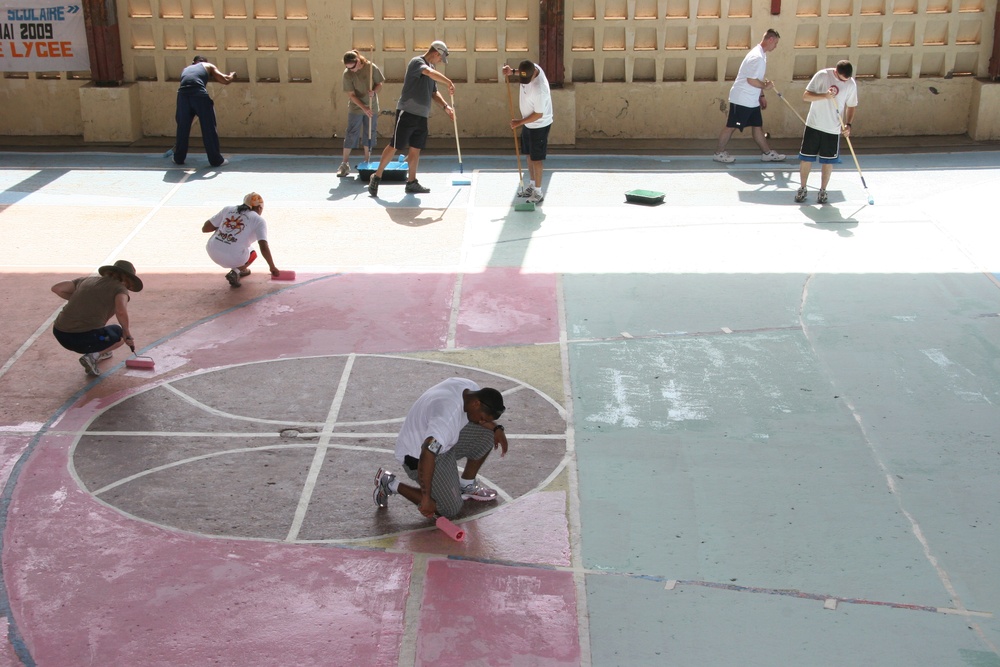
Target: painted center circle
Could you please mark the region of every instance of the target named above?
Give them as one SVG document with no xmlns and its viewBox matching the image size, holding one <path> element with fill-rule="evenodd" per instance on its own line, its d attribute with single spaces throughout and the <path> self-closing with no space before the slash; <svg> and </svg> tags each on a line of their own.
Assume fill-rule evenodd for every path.
<svg viewBox="0 0 1000 667">
<path fill-rule="evenodd" d="M 385 467 L 406 479 L 394 457 L 394 440 L 407 410 L 425 389 L 449 377 L 465 377 L 503 392 L 508 409 L 503 418 L 511 448 L 504 459 L 495 451 L 482 467 L 479 478 L 499 491 L 497 503 L 465 502 L 463 517 L 487 511 L 539 488 L 563 464 L 566 452 L 566 420 L 561 406 L 540 391 L 518 380 L 483 370 L 418 359 L 380 355 L 345 355 L 276 360 L 215 369 L 175 379 L 129 396 L 97 415 L 75 443 L 71 461 L 81 485 L 99 500 L 132 517 L 163 526 L 212 536 L 294 542 L 334 542 L 358 540 L 426 527 L 429 523 L 402 496 L 391 496 L 389 509 L 378 510 L 372 501 L 373 478 L 378 467 Z"/>
</svg>

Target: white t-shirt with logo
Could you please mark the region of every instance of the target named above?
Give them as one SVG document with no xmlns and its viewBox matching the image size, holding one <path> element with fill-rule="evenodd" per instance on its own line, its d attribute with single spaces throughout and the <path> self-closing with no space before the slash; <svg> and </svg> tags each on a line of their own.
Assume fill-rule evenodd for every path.
<svg viewBox="0 0 1000 667">
<path fill-rule="evenodd" d="M 826 99 L 812 102 L 806 120 L 806 125 L 815 129 L 831 134 L 840 134 L 842 130 L 837 110 L 843 118 L 846 107 L 856 107 L 858 103 L 856 80 L 852 77 L 846 81 L 838 80 L 835 68 L 828 68 L 819 71 L 814 75 L 807 86 L 806 90 L 818 94 L 825 94 L 832 86 L 838 90 L 834 101 Z"/>
<path fill-rule="evenodd" d="M 251 209 L 239 213 L 238 206 L 231 206 L 223 209 L 209 220 L 217 229 L 208 240 L 206 248 L 209 256 L 215 263 L 225 268 L 236 268 L 242 266 L 249 259 L 250 247 L 254 242 L 268 239 L 265 219 Z"/>
</svg>

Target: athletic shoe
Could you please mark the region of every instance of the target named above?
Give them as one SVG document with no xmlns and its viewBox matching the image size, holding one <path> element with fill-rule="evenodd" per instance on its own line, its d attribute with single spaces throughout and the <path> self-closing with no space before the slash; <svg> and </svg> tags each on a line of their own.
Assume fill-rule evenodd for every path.
<svg viewBox="0 0 1000 667">
<path fill-rule="evenodd" d="M 384 508 L 388 506 L 388 497 L 394 493 L 390 487 L 391 482 L 395 480 L 395 475 L 385 471 L 380 467 L 374 478 L 374 484 L 373 499 L 376 506 L 380 508 Z"/>
<path fill-rule="evenodd" d="M 104 351 L 99 354 L 96 361 L 103 361 L 113 358 L 113 351 Z"/>
<path fill-rule="evenodd" d="M 796 192 L 794 200 L 797 203 L 801 203 L 805 201 L 807 196 L 807 189 L 805 186 L 801 186 Z"/>
<path fill-rule="evenodd" d="M 91 376 L 100 376 L 101 373 L 97 366 L 98 352 L 85 354 L 79 358 L 79 362 L 84 368 L 87 374 Z"/>
<path fill-rule="evenodd" d="M 239 271 L 239 277 L 242 278 L 246 277 L 252 274 L 250 269 L 243 269 Z"/>
<path fill-rule="evenodd" d="M 378 193 L 379 185 L 381 179 L 373 173 L 370 177 L 368 185 L 368 190 L 371 197 L 377 197 Z"/>
<path fill-rule="evenodd" d="M 786 155 L 778 153 L 776 151 L 772 150 L 769 152 L 761 155 L 761 162 L 774 162 L 783 161 L 786 159 Z"/>
<path fill-rule="evenodd" d="M 532 188 L 529 186 L 525 187 L 523 184 L 519 184 L 516 194 L 516 196 L 520 198 L 523 197 L 528 197 Z"/>
<path fill-rule="evenodd" d="M 416 180 L 405 183 L 405 192 L 409 194 L 420 194 L 429 193 L 430 189 L 423 186 Z"/>
<path fill-rule="evenodd" d="M 826 190 L 821 189 L 818 193 L 817 198 L 817 203 L 824 204 L 828 203 L 828 195 Z"/>
<path fill-rule="evenodd" d="M 481 483 L 476 480 L 474 480 L 469 483 L 461 487 L 461 492 L 463 500 L 469 499 L 486 502 L 495 500 L 497 497 L 497 492 L 493 489 Z"/>
<path fill-rule="evenodd" d="M 540 204 L 544 200 L 544 196 L 541 190 L 537 188 L 533 188 L 531 192 L 527 199 L 527 203 Z"/>
<path fill-rule="evenodd" d="M 240 278 L 239 274 L 236 269 L 232 269 L 225 276 L 231 287 L 236 288 L 240 287 Z"/>
<path fill-rule="evenodd" d="M 350 172 L 350 167 L 347 162 L 343 162 L 338 169 L 336 176 L 342 178 L 348 176 Z"/>
<path fill-rule="evenodd" d="M 736 159 L 726 151 L 714 153 L 713 160 L 721 163 L 733 163 Z"/>
</svg>

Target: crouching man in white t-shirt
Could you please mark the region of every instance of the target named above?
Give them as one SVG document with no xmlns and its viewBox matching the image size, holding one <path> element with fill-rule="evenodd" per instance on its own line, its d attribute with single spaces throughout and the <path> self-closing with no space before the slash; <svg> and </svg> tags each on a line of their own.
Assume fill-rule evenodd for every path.
<svg viewBox="0 0 1000 667">
<path fill-rule="evenodd" d="M 505 410 L 502 395 L 496 389 L 480 387 L 472 381 L 464 378 L 451 378 L 431 387 L 420 396 L 408 412 L 396 441 L 396 457 L 410 478 L 418 482 L 419 487 L 399 483 L 395 475 L 380 468 L 376 474 L 373 498 L 379 508 L 387 507 L 389 495 L 399 494 L 413 502 L 424 516 L 432 518 L 436 515 L 452 518 L 458 514 L 465 499 L 491 501 L 496 499 L 496 491 L 477 481 L 476 475 L 492 450 L 500 448 L 502 457 L 506 454 L 508 446 L 503 427 L 496 423 Z M 460 479 L 457 460 L 465 458 L 466 463 Z"/>
<path fill-rule="evenodd" d="M 241 205 L 226 207 L 203 224 L 202 232 L 207 233 L 214 232 L 206 247 L 209 257 L 217 264 L 230 270 L 225 276 L 231 287 L 241 287 L 240 279 L 251 274 L 249 266 L 258 256 L 251 246 L 256 241 L 272 275 L 277 276 L 280 272 L 273 262 L 267 239 L 267 226 L 262 214 L 264 203 L 260 194 L 253 192 L 246 195 Z"/>
</svg>

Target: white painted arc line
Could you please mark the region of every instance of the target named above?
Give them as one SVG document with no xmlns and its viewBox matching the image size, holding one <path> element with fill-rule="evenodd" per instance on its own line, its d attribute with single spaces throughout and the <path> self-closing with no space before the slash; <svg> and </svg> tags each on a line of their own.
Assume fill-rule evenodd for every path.
<svg viewBox="0 0 1000 667">
<path fill-rule="evenodd" d="M 102 265 L 111 264 L 120 252 L 139 232 L 148 222 L 166 203 L 189 177 L 191 173 L 186 173 L 184 177 L 172 188 L 161 199 L 124 239 L 105 259 Z M 0 380 L 8 371 L 41 336 L 49 330 L 64 306 L 60 305 L 25 341 L 3 365 L 0 369 Z"/>
<path fill-rule="evenodd" d="M 118 480 L 105 486 L 90 492 L 95 497 L 117 487 L 148 475 L 199 461 L 233 454 L 250 453 L 270 450 L 311 449 L 315 446 L 311 444 L 289 444 L 285 445 L 273 445 L 266 447 L 244 448 L 217 451 L 174 461 L 147 469 Z M 86 489 L 85 485 L 80 483 L 81 488 Z"/>
<path fill-rule="evenodd" d="M 347 359 L 335 396 L 331 404 L 322 434 L 316 448 L 290 528 L 287 536 L 286 541 L 291 542 L 297 538 L 306 514 L 327 453 L 330 442 L 330 434 L 333 430 L 336 419 L 342 406 L 353 365 L 356 358 L 354 354 L 350 354 Z"/>
<path fill-rule="evenodd" d="M 190 438 L 194 437 L 215 438 L 260 438 L 283 439 L 280 432 L 264 432 L 258 433 L 246 432 L 173 432 L 137 431 L 54 431 L 47 431 L 47 435 L 70 436 L 82 437 L 87 436 L 94 436 L 111 437 L 116 436 L 139 437 Z M 346 440 L 353 439 L 384 438 L 394 439 L 398 436 L 397 432 L 334 432 L 329 434 L 329 438 Z M 516 440 L 562 440 L 566 438 L 565 434 L 525 434 L 512 431 L 507 434 Z M 296 438 L 300 440 L 310 440 L 321 436 L 321 433 L 300 433 Z M 381 448 L 358 447 L 362 449 L 372 449 L 381 451 Z"/>
<path fill-rule="evenodd" d="M 256 423 L 282 425 L 293 428 L 295 424 L 303 426 L 315 427 L 319 428 L 324 426 L 325 422 L 298 422 L 286 420 L 275 420 L 251 417 L 230 413 L 207 405 L 176 388 L 170 383 L 160 385 L 186 402 L 202 411 L 215 416 L 227 419 Z"/>
</svg>

